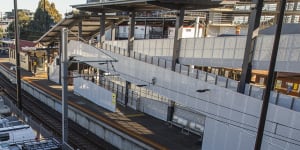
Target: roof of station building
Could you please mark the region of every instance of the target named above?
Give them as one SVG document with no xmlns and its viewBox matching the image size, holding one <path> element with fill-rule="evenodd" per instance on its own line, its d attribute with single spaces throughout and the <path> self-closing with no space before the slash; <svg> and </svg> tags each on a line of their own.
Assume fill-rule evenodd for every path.
<svg viewBox="0 0 300 150">
<path fill-rule="evenodd" d="M 204 9 L 219 7 L 226 3 L 231 3 L 237 1 L 227 0 L 174 0 L 112 0 L 108 1 L 102 0 L 91 0 L 87 2 L 89 3 L 84 4 L 74 5 L 71 7 L 81 10 L 93 12 L 108 12 L 129 11 L 149 11 L 165 9 L 178 10 L 181 8 L 183 8 L 187 10 Z"/>
<path fill-rule="evenodd" d="M 79 38 L 79 31 L 80 25 L 82 31 L 80 37 L 81 40 L 85 40 L 87 41 L 92 37 L 98 33 L 99 33 L 100 29 L 100 17 L 96 15 L 94 15 L 78 12 L 80 13 L 71 13 L 73 14 L 67 16 L 62 20 L 54 26 L 47 32 L 36 41 L 34 42 L 39 43 L 46 45 L 52 42 L 58 42 L 60 37 L 62 28 L 66 28 L 69 30 L 68 39 L 71 40 L 78 40 Z M 108 29 L 111 25 L 120 23 L 121 22 L 126 18 L 124 17 L 120 17 L 113 15 L 112 16 L 108 15 L 106 16 L 105 25 Z"/>
</svg>

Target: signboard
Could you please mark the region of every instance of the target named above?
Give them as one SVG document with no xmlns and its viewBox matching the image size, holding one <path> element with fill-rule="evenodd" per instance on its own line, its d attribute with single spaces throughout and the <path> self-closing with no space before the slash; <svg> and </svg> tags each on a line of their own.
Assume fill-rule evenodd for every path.
<svg viewBox="0 0 300 150">
<path fill-rule="evenodd" d="M 24 51 L 35 51 L 36 49 L 36 47 L 31 47 L 25 46 L 27 47 L 22 47 L 20 48 Z"/>
</svg>

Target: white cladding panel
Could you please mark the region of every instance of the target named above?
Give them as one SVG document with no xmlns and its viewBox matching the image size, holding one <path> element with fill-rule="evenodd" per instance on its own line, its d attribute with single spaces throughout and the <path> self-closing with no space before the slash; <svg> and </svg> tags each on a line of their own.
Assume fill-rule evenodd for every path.
<svg viewBox="0 0 300 150">
<path fill-rule="evenodd" d="M 167 120 L 167 113 L 168 105 L 165 103 L 158 101 L 142 97 L 141 96 L 141 101 L 143 108 L 140 108 L 142 111 L 150 115 L 165 121 Z"/>
<path fill-rule="evenodd" d="M 86 98 L 92 102 L 100 106 L 113 112 L 115 112 L 116 108 L 116 101 L 114 97 L 113 98 L 113 93 L 103 88 L 88 80 L 84 80 L 83 78 L 77 77 L 79 78 L 74 78 L 74 92 Z"/>
<path fill-rule="evenodd" d="M 56 61 L 58 60 L 59 56 L 56 56 L 54 60 L 50 65 L 49 63 L 49 79 L 54 82 L 57 83 L 59 83 L 59 65 L 55 65 L 58 63 Z"/>
<path fill-rule="evenodd" d="M 219 37 L 197 38 L 191 38 L 181 39 L 180 60 L 181 64 L 191 64 L 201 66 L 214 66 L 221 67 L 240 68 L 243 60 L 246 42 L 246 36 L 230 36 L 228 37 Z M 285 72 L 300 72 L 300 49 L 299 42 L 300 34 L 288 34 L 286 35 L 282 35 L 281 37 L 275 70 Z M 144 54 L 152 56 L 172 56 L 174 39 L 157 39 L 153 40 L 136 40 L 134 43 L 134 51 Z M 269 63 L 272 52 L 274 36 L 266 35 L 260 35 L 256 43 L 253 61 L 253 69 L 267 70 L 269 66 Z M 127 48 L 127 41 L 116 42 L 106 42 L 107 44 L 111 44 L 118 47 Z"/>
</svg>

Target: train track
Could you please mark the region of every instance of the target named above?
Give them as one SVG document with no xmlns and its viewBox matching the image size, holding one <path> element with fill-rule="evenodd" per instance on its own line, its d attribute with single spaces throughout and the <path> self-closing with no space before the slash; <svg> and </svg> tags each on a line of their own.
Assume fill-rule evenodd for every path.
<svg viewBox="0 0 300 150">
<path fill-rule="evenodd" d="M 61 114 L 40 101 L 31 95 L 24 91 L 22 91 L 22 103 L 23 111 L 31 116 L 45 127 L 49 129 L 53 132 L 56 137 L 61 137 L 62 131 Z M 69 128 L 68 129 L 68 142 L 73 148 L 83 150 L 100 150 L 104 149 L 113 150 L 117 148 L 110 144 L 106 142 L 88 130 L 82 127 L 69 119 L 68 124 Z M 16 88 L 7 78 L 0 74 L 0 87 L 4 88 L 4 93 L 12 100 L 16 103 Z"/>
</svg>

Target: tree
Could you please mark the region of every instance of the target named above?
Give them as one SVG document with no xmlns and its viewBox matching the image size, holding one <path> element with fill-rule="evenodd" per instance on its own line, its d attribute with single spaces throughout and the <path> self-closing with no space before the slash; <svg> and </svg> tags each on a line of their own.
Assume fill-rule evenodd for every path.
<svg viewBox="0 0 300 150">
<path fill-rule="evenodd" d="M 0 38 L 2 39 L 4 35 L 4 32 L 2 27 L 0 27 Z"/>
<path fill-rule="evenodd" d="M 33 20 L 30 20 L 30 19 L 29 15 L 26 15 L 26 12 L 18 11 L 19 19 L 20 35 L 20 39 L 28 40 L 33 41 L 31 40 L 36 40 L 49 30 L 51 26 L 55 24 L 62 19 L 61 14 L 60 15 L 55 7 L 55 4 L 53 3 L 50 4 L 48 0 L 40 0 L 38 4 L 38 6 L 34 14 Z M 13 22 L 9 25 L 8 30 L 9 35 L 12 39 L 14 36 L 14 22 Z"/>
<path fill-rule="evenodd" d="M 18 22 L 20 30 L 20 36 L 24 34 L 25 34 L 27 26 L 28 26 L 30 22 L 29 11 L 23 10 L 18 10 L 18 14 L 19 22 Z M 10 23 L 7 29 L 8 35 L 6 35 L 10 38 L 14 38 L 14 33 L 15 29 L 14 28 L 14 23 L 15 25 L 14 21 Z"/>
<path fill-rule="evenodd" d="M 30 34 L 27 35 L 27 39 L 30 40 L 36 40 L 49 30 L 51 26 L 55 24 L 59 21 L 61 20 L 61 13 L 60 15 L 55 7 L 55 4 L 53 3 L 50 4 L 48 0 L 40 0 L 38 6 L 34 15 L 34 19 L 30 22 L 28 29 L 30 33 Z"/>
</svg>

